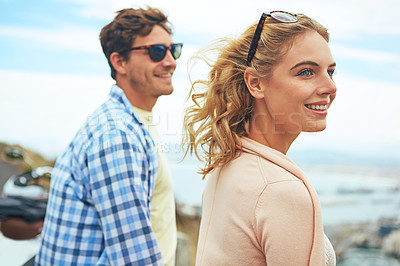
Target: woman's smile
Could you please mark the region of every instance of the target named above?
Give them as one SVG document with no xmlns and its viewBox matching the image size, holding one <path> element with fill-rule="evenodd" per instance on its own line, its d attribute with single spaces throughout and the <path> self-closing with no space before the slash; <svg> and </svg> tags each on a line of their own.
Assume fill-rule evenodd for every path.
<svg viewBox="0 0 400 266">
<path fill-rule="evenodd" d="M 327 115 L 330 101 L 330 99 L 326 100 L 328 101 L 322 101 L 306 104 L 305 105 L 306 108 L 310 110 L 314 113 L 320 115 Z"/>
</svg>

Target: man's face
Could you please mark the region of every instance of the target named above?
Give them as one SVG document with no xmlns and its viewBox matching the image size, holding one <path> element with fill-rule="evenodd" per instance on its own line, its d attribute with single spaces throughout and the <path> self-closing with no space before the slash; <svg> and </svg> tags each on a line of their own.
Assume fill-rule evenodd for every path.
<svg viewBox="0 0 400 266">
<path fill-rule="evenodd" d="M 172 77 L 174 71 L 176 67 L 176 62 L 170 51 L 167 51 L 165 58 L 159 62 L 155 62 L 150 58 L 148 50 L 142 49 L 140 50 L 132 50 L 130 53 L 130 57 L 125 66 L 126 68 L 126 74 L 122 77 L 127 80 L 128 88 L 123 88 L 126 90 L 132 90 L 135 96 L 146 102 L 155 102 L 160 95 L 168 95 L 173 92 Z M 165 30 L 161 26 L 155 25 L 150 33 L 146 36 L 137 36 L 132 46 L 134 47 L 157 44 L 162 44 L 169 47 L 173 42 L 171 35 Z"/>
</svg>

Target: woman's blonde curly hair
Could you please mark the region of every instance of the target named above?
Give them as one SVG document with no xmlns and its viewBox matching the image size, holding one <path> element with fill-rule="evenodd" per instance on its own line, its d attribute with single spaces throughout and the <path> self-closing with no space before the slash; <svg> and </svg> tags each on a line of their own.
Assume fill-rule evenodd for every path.
<svg viewBox="0 0 400 266">
<path fill-rule="evenodd" d="M 204 177 L 218 167 L 221 167 L 240 155 L 241 147 L 240 137 L 248 136 L 254 105 L 254 99 L 249 92 L 244 80 L 244 73 L 248 67 L 246 62 L 249 49 L 257 24 L 248 27 L 238 38 L 226 38 L 218 40 L 205 49 L 201 50 L 198 55 L 193 57 L 191 62 L 201 59 L 211 67 L 207 80 L 197 80 L 193 82 L 188 98 L 192 99 L 193 105 L 185 110 L 183 133 L 183 143 L 185 151 L 185 155 L 194 153 L 198 159 L 206 163 L 200 172 Z M 270 78 L 275 65 L 280 61 L 291 46 L 295 37 L 309 31 L 317 31 L 328 43 L 329 37 L 327 29 L 312 19 L 304 15 L 297 15 L 298 21 L 294 23 L 283 23 L 271 18 L 266 19 L 256 53 L 249 67 L 253 69 L 261 78 Z M 214 51 L 218 52 L 217 60 L 211 60 L 205 55 Z"/>
</svg>

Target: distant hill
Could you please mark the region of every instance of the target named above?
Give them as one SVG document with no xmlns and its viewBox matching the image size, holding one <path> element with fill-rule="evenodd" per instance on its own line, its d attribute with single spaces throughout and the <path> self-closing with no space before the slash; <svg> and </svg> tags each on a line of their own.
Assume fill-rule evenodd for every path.
<svg viewBox="0 0 400 266">
<path fill-rule="evenodd" d="M 288 156 L 294 161 L 300 164 L 326 164 L 349 165 L 373 165 L 385 167 L 387 166 L 400 167 L 400 152 L 398 156 L 389 155 L 385 156 L 379 155 L 374 153 L 356 154 L 352 154 L 348 153 L 324 149 L 302 149 L 304 150 L 289 151 Z"/>
<path fill-rule="evenodd" d="M 291 149 L 287 155 L 288 157 L 300 167 L 304 169 L 308 169 L 328 171 L 335 171 L 351 173 L 351 172 L 369 175 L 370 174 L 375 174 L 400 178 L 400 151 L 398 155 L 386 153 L 385 156 L 383 151 L 373 153 L 349 153 L 327 149 L 313 148 L 308 149 Z M 175 147 L 173 148 L 167 149 L 167 155 L 170 162 L 175 163 L 180 161 L 184 154 L 178 149 L 179 145 L 175 144 L 166 144 L 166 147 Z M 192 165 L 195 169 L 202 164 L 193 156 L 187 156 L 181 165 Z"/>
<path fill-rule="evenodd" d="M 19 145 L 13 145 L 5 143 L 0 142 L 0 160 L 7 163 L 12 165 L 18 169 L 22 171 L 25 171 L 29 170 L 29 165 L 21 160 L 8 158 L 5 154 L 6 149 L 16 149 L 22 151 L 24 155 L 31 159 L 34 167 L 44 166 L 45 165 L 49 166 L 53 166 L 55 162 L 47 159 L 40 154 L 36 152 L 29 149 L 27 149 Z"/>
</svg>

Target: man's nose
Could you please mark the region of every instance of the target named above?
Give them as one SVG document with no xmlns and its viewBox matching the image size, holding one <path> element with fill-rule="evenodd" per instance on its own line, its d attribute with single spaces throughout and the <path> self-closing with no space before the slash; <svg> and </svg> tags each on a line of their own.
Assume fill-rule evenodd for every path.
<svg viewBox="0 0 400 266">
<path fill-rule="evenodd" d="M 165 57 L 162 61 L 163 65 L 168 66 L 176 66 L 176 59 L 172 56 L 172 52 L 168 49 L 166 53 Z"/>
</svg>

